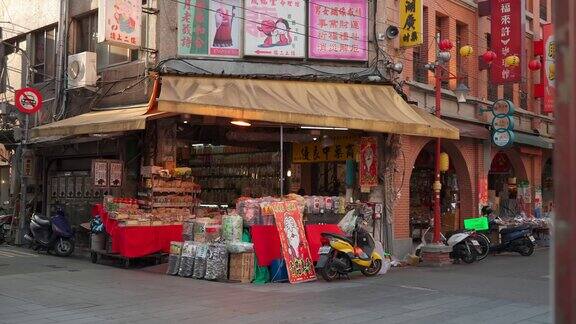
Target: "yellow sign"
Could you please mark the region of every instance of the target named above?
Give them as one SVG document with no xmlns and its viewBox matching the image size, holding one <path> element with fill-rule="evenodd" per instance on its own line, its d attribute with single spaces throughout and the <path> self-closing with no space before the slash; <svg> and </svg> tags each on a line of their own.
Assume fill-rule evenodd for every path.
<svg viewBox="0 0 576 324">
<path fill-rule="evenodd" d="M 419 45 L 423 43 L 423 5 L 422 0 L 400 0 L 399 6 L 400 22 L 398 27 L 400 31 L 399 38 L 400 36 L 400 47 L 410 47 Z"/>
<path fill-rule="evenodd" d="M 330 143 L 320 140 L 308 143 L 294 143 L 293 148 L 292 159 L 293 163 L 304 163 L 327 162 L 337 162 L 349 160 L 355 160 L 358 152 L 358 148 L 359 138 L 353 137 L 341 137 L 337 138 L 329 138 Z"/>
</svg>

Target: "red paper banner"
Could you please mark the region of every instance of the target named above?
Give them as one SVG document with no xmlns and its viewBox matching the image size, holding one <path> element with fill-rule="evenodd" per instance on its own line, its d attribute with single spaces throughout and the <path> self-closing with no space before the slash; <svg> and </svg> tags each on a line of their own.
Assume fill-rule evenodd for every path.
<svg viewBox="0 0 576 324">
<path fill-rule="evenodd" d="M 544 87 L 543 100 L 543 113 L 551 113 L 554 111 L 555 89 L 555 69 L 556 45 L 553 33 L 554 28 L 552 24 L 546 24 L 542 26 L 543 39 L 543 65 L 541 69 L 541 78 Z"/>
<path fill-rule="evenodd" d="M 295 201 L 279 202 L 271 204 L 274 212 L 275 220 L 279 235 L 284 259 L 286 263 L 290 283 L 295 283 L 311 281 L 316 279 L 315 271 L 302 221 L 302 216 L 297 204 Z"/>
<path fill-rule="evenodd" d="M 491 80 L 494 84 L 515 83 L 521 82 L 524 69 L 522 67 L 528 63 L 523 61 L 524 55 L 525 10 L 522 0 L 491 0 L 491 34 L 492 38 L 491 45 L 491 49 L 497 54 L 497 58 L 491 67 Z M 515 67 L 506 67 L 504 62 L 505 58 L 516 54 L 520 59 L 520 64 Z"/>
<path fill-rule="evenodd" d="M 359 179 L 361 187 L 373 187 L 378 185 L 378 155 L 376 139 L 372 137 L 362 137 L 360 143 L 360 159 L 359 164 L 360 168 L 359 172 L 360 174 Z"/>
<path fill-rule="evenodd" d="M 488 181 L 487 177 L 481 177 L 478 182 L 478 204 L 479 212 L 481 212 L 482 207 L 487 206 L 489 201 L 488 192 Z"/>
</svg>

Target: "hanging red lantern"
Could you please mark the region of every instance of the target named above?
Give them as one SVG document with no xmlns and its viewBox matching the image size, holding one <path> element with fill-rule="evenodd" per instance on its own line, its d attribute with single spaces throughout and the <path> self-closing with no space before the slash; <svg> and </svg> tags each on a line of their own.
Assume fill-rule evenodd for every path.
<svg viewBox="0 0 576 324">
<path fill-rule="evenodd" d="M 535 59 L 530 61 L 528 66 L 531 71 L 535 71 L 540 69 L 542 66 L 542 65 L 539 59 Z"/>
<path fill-rule="evenodd" d="M 450 40 L 446 39 L 444 39 L 440 41 L 438 47 L 439 45 L 440 50 L 444 51 L 448 51 L 453 48 L 453 44 Z"/>
<path fill-rule="evenodd" d="M 497 54 L 495 52 L 488 50 L 482 56 L 483 60 L 488 64 L 492 63 L 492 61 L 493 61 L 497 58 Z"/>
</svg>

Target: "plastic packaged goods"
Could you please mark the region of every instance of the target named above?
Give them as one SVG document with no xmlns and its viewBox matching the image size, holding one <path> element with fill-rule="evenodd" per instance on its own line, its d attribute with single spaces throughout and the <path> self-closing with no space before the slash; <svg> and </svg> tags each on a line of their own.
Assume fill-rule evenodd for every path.
<svg viewBox="0 0 576 324">
<path fill-rule="evenodd" d="M 194 239 L 194 221 L 192 220 L 187 220 L 183 222 L 182 227 L 182 231 L 183 241 L 193 241 Z"/>
<path fill-rule="evenodd" d="M 226 246 L 229 253 L 239 253 L 252 252 L 254 248 L 253 243 L 247 242 L 227 242 Z"/>
<path fill-rule="evenodd" d="M 228 252 L 225 245 L 219 243 L 209 244 L 208 251 L 208 257 L 206 261 L 206 269 L 204 278 L 207 280 L 227 279 L 228 261 Z"/>
<path fill-rule="evenodd" d="M 197 242 L 189 241 L 185 241 L 183 244 L 181 257 L 180 260 L 180 265 L 178 275 L 184 277 L 191 277 L 193 274 L 194 264 L 194 260 L 198 244 Z"/>
<path fill-rule="evenodd" d="M 212 243 L 220 241 L 221 237 L 221 230 L 222 226 L 221 225 L 211 224 L 207 224 L 205 230 L 205 242 L 208 243 Z"/>
<path fill-rule="evenodd" d="M 229 214 L 222 217 L 222 237 L 225 241 L 230 242 L 238 242 L 242 240 L 243 221 L 242 217 L 236 214 Z"/>
<path fill-rule="evenodd" d="M 179 270 L 180 265 L 180 261 L 182 249 L 182 243 L 173 241 L 170 245 L 170 252 L 168 260 L 168 265 L 167 274 L 172 275 L 177 275 Z"/>
<path fill-rule="evenodd" d="M 208 244 L 203 243 L 199 243 L 197 246 L 194 261 L 193 273 L 192 277 L 196 279 L 202 279 L 205 277 L 207 264 L 208 250 Z"/>
<path fill-rule="evenodd" d="M 194 227 L 194 240 L 197 242 L 206 242 L 206 228 L 208 225 L 213 223 L 213 221 L 209 218 L 199 218 L 195 220 Z"/>
</svg>

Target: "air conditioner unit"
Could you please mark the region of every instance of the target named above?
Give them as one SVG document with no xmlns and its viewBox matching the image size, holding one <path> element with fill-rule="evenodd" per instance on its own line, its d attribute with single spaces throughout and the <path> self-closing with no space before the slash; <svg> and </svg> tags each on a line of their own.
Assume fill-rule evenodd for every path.
<svg viewBox="0 0 576 324">
<path fill-rule="evenodd" d="M 67 78 L 68 76 L 67 88 L 70 89 L 80 88 L 90 86 L 96 86 L 97 77 L 97 57 L 95 52 L 84 52 L 68 56 Z"/>
</svg>

